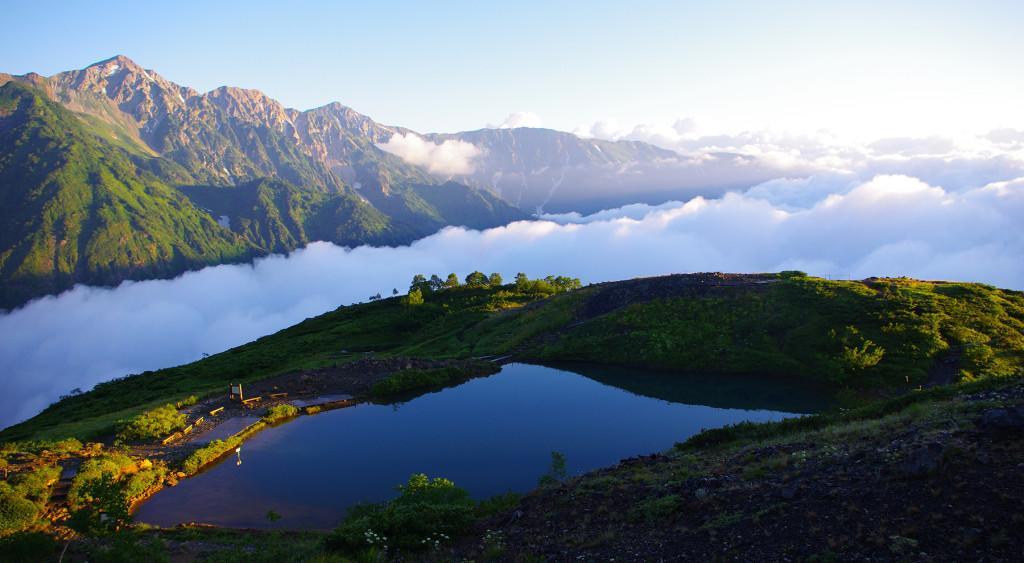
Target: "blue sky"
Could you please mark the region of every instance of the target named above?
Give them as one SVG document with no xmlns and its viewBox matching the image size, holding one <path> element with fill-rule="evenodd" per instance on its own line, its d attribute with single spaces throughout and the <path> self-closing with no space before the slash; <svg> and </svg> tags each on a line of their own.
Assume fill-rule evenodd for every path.
<svg viewBox="0 0 1024 563">
<path fill-rule="evenodd" d="M 304 109 L 337 100 L 380 120 L 424 131 L 454 131 L 499 123 L 511 112 L 533 112 L 549 127 L 570 130 L 609 118 L 624 124 L 667 123 L 690 115 L 707 127 L 734 130 L 765 127 L 802 133 L 824 128 L 855 136 L 917 135 L 1024 126 L 1024 67 L 1018 59 L 1024 51 L 1024 4 L 1017 2 L 613 2 L 176 2 L 62 2 L 9 0 L 4 6 L 5 31 L 0 37 L 0 70 L 13 73 L 35 71 L 45 74 L 81 67 L 119 52 L 175 81 L 204 91 L 225 84 L 261 89 L 287 105 Z"/>
</svg>

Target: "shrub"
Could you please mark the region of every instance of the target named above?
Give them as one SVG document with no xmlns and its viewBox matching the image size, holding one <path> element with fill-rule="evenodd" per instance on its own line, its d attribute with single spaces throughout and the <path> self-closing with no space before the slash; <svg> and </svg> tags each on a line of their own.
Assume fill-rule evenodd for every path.
<svg viewBox="0 0 1024 563">
<path fill-rule="evenodd" d="M 299 414 L 299 409 L 293 405 L 287 404 L 280 404 L 269 408 L 264 416 L 262 420 L 268 424 L 270 424 L 296 416 Z"/>
<path fill-rule="evenodd" d="M 182 462 L 182 471 L 190 475 L 194 474 L 206 465 L 219 458 L 237 447 L 242 443 L 242 439 L 236 435 L 224 440 L 214 440 L 205 446 L 194 451 Z"/>
<path fill-rule="evenodd" d="M 143 413 L 135 417 L 122 426 L 118 433 L 117 438 L 123 441 L 133 440 L 142 441 L 149 441 L 162 438 L 176 431 L 180 430 L 186 426 L 186 416 L 178 411 L 173 404 L 167 404 Z"/>
<path fill-rule="evenodd" d="M 190 395 L 190 396 L 182 400 L 175 403 L 175 408 L 179 409 L 197 404 L 199 398 L 195 395 Z"/>
<path fill-rule="evenodd" d="M 60 440 L 36 440 L 16 442 L 7 442 L 0 445 L 0 452 L 8 454 L 17 452 L 26 453 L 37 455 L 47 452 L 57 455 L 65 455 L 78 452 L 84 448 L 82 442 L 74 438 L 68 438 Z"/>
<path fill-rule="evenodd" d="M 84 461 L 74 479 L 68 492 L 68 501 L 71 509 L 79 509 L 96 500 L 90 493 L 92 483 L 107 477 L 114 480 L 119 479 L 124 474 L 137 473 L 138 467 L 135 461 L 125 454 L 117 453 L 107 453 Z"/>
<path fill-rule="evenodd" d="M 40 507 L 44 506 L 50 495 L 50 485 L 60 477 L 61 469 L 54 465 L 37 468 L 20 473 L 11 479 L 14 491 L 23 497 L 37 503 Z"/>
<path fill-rule="evenodd" d="M 6 483 L 0 481 L 0 536 L 5 536 L 27 528 L 35 522 L 39 514 L 39 507 L 34 503 L 21 495 Z"/>
<path fill-rule="evenodd" d="M 564 480 L 567 476 L 566 459 L 565 455 L 556 451 L 551 451 L 551 459 L 548 471 L 540 477 L 538 485 L 543 487 L 556 485 Z"/>
<path fill-rule="evenodd" d="M 70 523 L 73 528 L 80 532 L 91 535 L 101 535 L 116 531 L 123 525 L 131 522 L 130 507 L 130 499 L 125 490 L 125 483 L 117 480 L 117 477 L 109 474 L 102 474 L 98 478 L 87 481 L 80 492 L 80 498 L 86 498 L 90 500 L 73 513 Z"/>
<path fill-rule="evenodd" d="M 393 549 L 419 551 L 460 535 L 474 522 L 477 505 L 465 490 L 456 486 L 449 480 L 441 478 L 430 479 L 424 474 L 412 475 L 406 485 L 397 487 L 401 495 L 390 501 L 377 504 L 361 504 L 351 508 L 341 525 L 325 539 L 328 547 L 352 552 L 375 545 Z"/>
</svg>

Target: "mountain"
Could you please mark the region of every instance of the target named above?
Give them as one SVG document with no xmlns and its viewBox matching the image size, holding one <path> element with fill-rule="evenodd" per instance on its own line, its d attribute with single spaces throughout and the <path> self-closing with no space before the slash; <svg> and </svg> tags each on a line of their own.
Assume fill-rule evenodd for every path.
<svg viewBox="0 0 1024 563">
<path fill-rule="evenodd" d="M 292 250 L 314 240 L 325 240 L 344 245 L 409 243 L 450 224 L 484 229 L 527 217 L 490 192 L 432 176 L 375 146 L 403 129 L 385 127 L 339 103 L 303 112 L 287 108 L 258 91 L 223 86 L 205 94 L 173 83 L 120 55 L 82 69 L 45 77 L 0 75 L 0 202 L 4 203 L 0 242 L 0 307 L 17 306 L 34 297 L 59 292 L 77 283 L 108 285 L 124 280 L 172 276 L 192 268 Z"/>
<path fill-rule="evenodd" d="M 0 87 L 0 203 L 4 219 L 0 224 L 0 302 L 10 306 L 31 297 L 59 291 L 76 283 L 111 284 L 124 279 L 169 276 L 189 268 L 248 258 L 254 249 L 236 234 L 217 225 L 213 218 L 190 203 L 186 196 L 134 162 L 130 153 L 102 140 L 80 118 L 47 99 L 36 89 L 12 82 Z"/>
<path fill-rule="evenodd" d="M 696 196 L 715 197 L 728 191 L 749 187 L 779 175 L 765 163 L 740 154 L 720 153 L 691 157 L 638 141 L 611 141 L 579 137 L 571 133 L 539 128 L 516 128 L 512 129 L 487 129 L 449 134 L 435 134 L 424 136 L 436 143 L 453 140 L 471 143 L 483 152 L 475 161 L 472 173 L 459 179 L 472 186 L 494 189 L 501 197 L 525 210 L 539 212 L 560 213 L 573 211 L 585 214 L 633 203 L 659 204 L 671 200 L 686 200 Z"/>
</svg>

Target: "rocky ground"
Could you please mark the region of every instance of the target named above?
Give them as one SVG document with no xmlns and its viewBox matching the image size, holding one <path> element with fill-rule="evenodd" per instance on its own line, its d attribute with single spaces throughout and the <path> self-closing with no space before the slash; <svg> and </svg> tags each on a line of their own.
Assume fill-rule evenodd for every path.
<svg viewBox="0 0 1024 563">
<path fill-rule="evenodd" d="M 902 560 L 907 561 L 1024 560 L 1024 385 L 1019 383 L 1001 390 L 981 392 L 935 403 L 917 404 L 883 419 L 853 422 L 760 443 L 721 446 L 713 449 L 678 449 L 668 453 L 624 460 L 619 464 L 526 496 L 516 510 L 480 524 L 451 554 L 454 559 L 535 560 L 557 561 L 782 560 Z"/>
</svg>

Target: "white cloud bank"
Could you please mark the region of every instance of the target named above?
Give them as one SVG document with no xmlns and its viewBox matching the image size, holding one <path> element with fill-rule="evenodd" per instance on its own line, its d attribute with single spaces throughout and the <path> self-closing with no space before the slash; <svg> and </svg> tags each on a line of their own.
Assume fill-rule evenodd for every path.
<svg viewBox="0 0 1024 563">
<path fill-rule="evenodd" d="M 212 267 L 171 280 L 126 283 L 115 289 L 78 287 L 59 296 L 44 298 L 0 318 L 0 362 L 6 374 L 0 380 L 0 426 L 24 419 L 75 387 L 88 388 L 111 377 L 188 362 L 289 326 L 305 318 L 392 288 L 404 290 L 413 274 L 458 272 L 461 276 L 474 269 L 511 276 L 522 270 L 530 275 L 570 274 L 589 282 L 680 272 L 703 271 L 749 272 L 800 269 L 822 276 L 863 278 L 874 275 L 907 275 L 923 278 L 977 281 L 1024 290 L 1024 179 L 953 192 L 906 176 L 879 176 L 869 181 L 832 191 L 820 187 L 812 201 L 793 205 L 792 190 L 814 184 L 815 179 L 764 184 L 744 194 L 730 194 L 720 199 L 698 198 L 655 206 L 634 205 L 588 217 L 560 215 L 483 231 L 449 228 L 406 247 L 345 249 L 319 242 L 291 254 L 258 260 L 255 264 Z"/>
<path fill-rule="evenodd" d="M 468 142 L 457 140 L 447 140 L 439 144 L 424 139 L 413 133 L 399 134 L 391 135 L 386 143 L 377 144 L 378 148 L 401 158 L 411 164 L 424 167 L 431 173 L 447 176 L 464 175 L 470 174 L 474 171 L 473 162 L 482 152 L 478 147 Z"/>
</svg>

